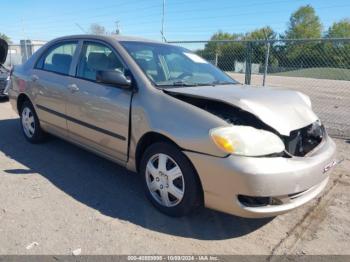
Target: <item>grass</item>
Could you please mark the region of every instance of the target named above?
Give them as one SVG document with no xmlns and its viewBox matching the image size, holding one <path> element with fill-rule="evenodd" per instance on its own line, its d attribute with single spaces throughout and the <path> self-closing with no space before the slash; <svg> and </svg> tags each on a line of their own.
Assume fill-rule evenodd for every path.
<svg viewBox="0 0 350 262">
<path fill-rule="evenodd" d="M 277 73 L 271 74 L 272 75 L 281 76 L 300 77 L 313 78 L 322 79 L 341 80 L 345 80 L 350 81 L 350 69 L 334 68 L 330 68 L 327 67 L 323 68 L 310 68 L 295 70 Z"/>
</svg>

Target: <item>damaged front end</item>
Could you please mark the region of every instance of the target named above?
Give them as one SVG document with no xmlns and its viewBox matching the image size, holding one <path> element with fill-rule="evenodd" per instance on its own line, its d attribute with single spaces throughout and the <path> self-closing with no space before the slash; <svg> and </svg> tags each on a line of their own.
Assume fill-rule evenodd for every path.
<svg viewBox="0 0 350 262">
<path fill-rule="evenodd" d="M 230 124 L 237 126 L 252 127 L 256 129 L 271 132 L 280 138 L 284 144 L 284 150 L 281 152 L 264 155 L 264 156 L 275 157 L 292 157 L 294 156 L 301 157 L 305 156 L 312 151 L 319 145 L 320 145 L 326 135 L 325 127 L 317 120 L 301 128 L 293 130 L 287 135 L 283 135 L 274 128 L 263 122 L 260 118 L 249 112 L 231 104 L 221 101 L 215 100 L 178 93 L 170 92 L 166 92 L 170 95 L 176 98 L 206 111 L 221 118 Z"/>
<path fill-rule="evenodd" d="M 319 122 L 321 121 L 317 121 L 305 127 L 300 129 L 294 130 L 290 133 L 290 136 L 281 136 L 281 137 L 285 144 L 286 151 L 293 156 L 297 156 L 301 157 L 305 156 L 310 152 L 314 150 L 323 140 L 326 134 L 325 127 Z"/>
</svg>

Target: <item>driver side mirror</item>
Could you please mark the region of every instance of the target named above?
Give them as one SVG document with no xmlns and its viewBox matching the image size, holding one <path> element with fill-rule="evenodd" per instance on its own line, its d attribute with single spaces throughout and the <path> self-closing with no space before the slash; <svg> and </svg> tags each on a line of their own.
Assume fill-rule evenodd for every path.
<svg viewBox="0 0 350 262">
<path fill-rule="evenodd" d="M 7 42 L 3 39 L 0 38 L 0 65 L 1 65 L 5 63 L 8 51 L 8 46 Z"/>
<path fill-rule="evenodd" d="M 107 84 L 110 85 L 114 85 L 123 88 L 127 89 L 131 87 L 132 83 L 130 79 L 129 79 L 121 72 L 119 71 L 110 70 L 106 71 L 97 71 L 96 74 L 96 81 L 99 83 Z"/>
</svg>

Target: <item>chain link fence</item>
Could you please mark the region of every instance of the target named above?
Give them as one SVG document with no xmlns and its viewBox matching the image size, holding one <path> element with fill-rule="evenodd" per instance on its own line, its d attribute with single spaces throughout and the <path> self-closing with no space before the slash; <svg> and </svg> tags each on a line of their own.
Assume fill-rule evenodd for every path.
<svg viewBox="0 0 350 262">
<path fill-rule="evenodd" d="M 312 99 L 313 108 L 327 128 L 330 135 L 350 139 L 350 39 L 309 39 L 307 40 L 276 40 L 236 41 L 229 40 L 213 41 L 178 41 L 169 43 L 180 45 L 195 52 L 224 71 L 238 81 L 242 83 L 258 86 L 267 86 L 275 88 L 286 88 L 300 91 L 308 95 Z M 7 59 L 4 65 L 9 67 L 25 62 L 43 44 L 31 44 L 21 43 L 21 45 L 10 45 Z"/>
<path fill-rule="evenodd" d="M 234 41 L 227 40 L 217 41 L 186 41 L 168 42 L 173 44 L 180 45 L 195 52 L 224 71 L 238 81 L 242 83 L 258 86 L 268 86 L 274 88 L 286 88 L 300 91 L 311 97 L 313 108 L 327 128 L 330 135 L 343 138 L 350 138 L 350 39 L 309 39 L 307 40 L 276 40 Z"/>
<path fill-rule="evenodd" d="M 11 67 L 14 65 L 18 65 L 23 63 L 36 51 L 44 44 L 26 44 L 24 41 L 22 44 L 18 45 L 11 44 L 9 45 L 7 58 L 4 65 L 7 67 Z"/>
</svg>

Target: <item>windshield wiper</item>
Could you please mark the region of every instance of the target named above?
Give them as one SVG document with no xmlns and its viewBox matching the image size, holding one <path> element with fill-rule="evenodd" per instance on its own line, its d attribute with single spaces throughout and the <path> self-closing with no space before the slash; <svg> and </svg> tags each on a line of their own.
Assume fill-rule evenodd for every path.
<svg viewBox="0 0 350 262">
<path fill-rule="evenodd" d="M 175 87 L 189 87 L 198 86 L 198 84 L 194 83 L 190 83 L 182 81 L 177 81 L 167 84 L 158 84 L 158 86 Z"/>
<path fill-rule="evenodd" d="M 203 86 L 207 86 L 224 85 L 231 85 L 235 83 L 231 82 L 227 82 L 221 81 L 223 82 L 218 81 L 203 83 L 190 83 L 183 81 L 179 80 L 181 81 L 175 81 L 171 83 L 167 84 L 159 84 L 156 86 L 165 87 L 190 87 Z"/>
<path fill-rule="evenodd" d="M 217 81 L 213 81 L 212 84 L 213 85 L 232 85 L 236 83 L 233 82 L 221 81 L 215 80 Z"/>
</svg>

